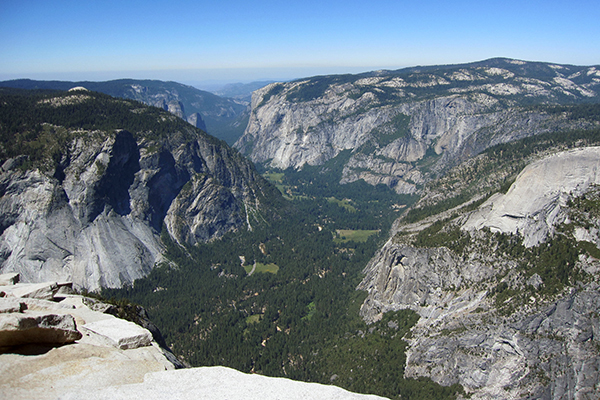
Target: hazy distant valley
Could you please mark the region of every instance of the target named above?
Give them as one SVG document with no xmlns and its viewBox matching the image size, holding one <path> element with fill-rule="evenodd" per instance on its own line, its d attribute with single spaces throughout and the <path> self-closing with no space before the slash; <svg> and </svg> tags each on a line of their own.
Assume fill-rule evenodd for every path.
<svg viewBox="0 0 600 400">
<path fill-rule="evenodd" d="M 72 82 L 12 81 L 0 83 L 0 273 L 19 272 L 24 282 L 72 281 L 79 291 L 92 290 L 106 299 L 131 301 L 144 307 L 179 360 L 190 366 L 222 365 L 246 372 L 340 386 L 351 391 L 393 398 L 550 399 L 598 399 L 600 375 L 600 68 L 494 59 L 475 63 L 308 78 L 266 85 L 254 91 L 250 104 L 232 90 L 225 98 L 172 82 L 148 81 Z M 80 85 L 88 90 L 64 91 Z"/>
</svg>

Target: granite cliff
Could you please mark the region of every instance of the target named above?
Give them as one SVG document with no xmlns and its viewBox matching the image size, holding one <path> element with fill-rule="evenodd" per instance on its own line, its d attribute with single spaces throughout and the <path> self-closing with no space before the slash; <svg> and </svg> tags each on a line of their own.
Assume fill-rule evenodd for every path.
<svg viewBox="0 0 600 400">
<path fill-rule="evenodd" d="M 493 59 L 471 64 L 408 69 L 395 71 L 379 71 L 357 75 L 322 76 L 283 83 L 274 83 L 256 91 L 253 96 L 249 123 L 243 136 L 234 145 L 253 161 L 274 168 L 301 168 L 305 165 L 319 165 L 347 150 L 352 150 L 352 156 L 346 163 L 340 184 L 362 179 L 371 184 L 386 184 L 400 193 L 414 193 L 436 174 L 480 152 L 490 146 L 549 131 L 590 126 L 588 121 L 572 121 L 566 114 L 554 113 L 531 105 L 597 102 L 600 72 L 596 67 L 581 67 L 528 62 L 506 59 Z"/>
<path fill-rule="evenodd" d="M 385 312 L 408 308 L 418 312 L 421 318 L 408 337 L 406 377 L 426 376 L 443 385 L 460 383 L 473 399 L 537 398 L 552 399 L 596 399 L 599 391 L 598 313 L 600 309 L 600 257 L 598 233 L 600 226 L 598 198 L 600 147 L 585 147 L 564 151 L 545 151 L 532 157 L 506 192 L 493 194 L 485 202 L 468 200 L 451 209 L 413 221 L 409 214 L 397 221 L 393 235 L 364 270 L 365 276 L 358 288 L 369 292 L 360 312 L 366 321 L 377 321 Z M 417 207 L 431 207 L 435 202 L 426 197 Z M 486 175 L 473 184 L 485 187 L 483 180 L 494 179 Z M 454 170 L 457 175 L 467 166 L 463 165 Z M 500 172 L 495 180 L 504 179 Z"/>
<path fill-rule="evenodd" d="M 160 235 L 163 230 L 177 243 L 191 245 L 223 236 L 226 232 L 251 228 L 272 197 L 277 195 L 256 172 L 251 164 L 225 144 L 186 124 L 169 114 L 136 102 L 118 100 L 104 95 L 80 90 L 66 93 L 7 95 L 3 97 L 3 150 L 0 174 L 0 271 L 20 271 L 23 281 L 70 280 L 78 287 L 93 289 L 101 287 L 120 287 L 146 275 L 162 258 L 164 247 Z"/>
</svg>

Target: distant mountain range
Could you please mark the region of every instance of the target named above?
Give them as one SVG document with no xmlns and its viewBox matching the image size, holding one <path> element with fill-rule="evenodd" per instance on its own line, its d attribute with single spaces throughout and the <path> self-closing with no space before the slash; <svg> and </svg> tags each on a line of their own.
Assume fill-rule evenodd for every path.
<svg viewBox="0 0 600 400">
<path fill-rule="evenodd" d="M 250 103 L 252 94 L 255 90 L 257 90 L 274 82 L 275 81 L 256 81 L 258 82 L 242 83 L 234 83 L 225 85 L 220 90 L 211 91 L 221 97 L 231 98 L 249 103 Z"/>
<path fill-rule="evenodd" d="M 20 272 L 24 281 L 73 280 L 76 286 L 97 290 L 144 304 L 157 318 L 177 354 L 198 365 L 228 365 L 252 373 L 307 380 L 395 398 L 548 399 L 597 399 L 600 368 L 600 66 L 575 66 L 497 58 L 468 64 L 418 67 L 353 75 L 318 76 L 256 88 L 250 106 L 172 82 L 121 80 L 101 83 L 12 81 L 0 85 L 43 89 L 93 89 L 61 92 L 0 88 L 0 272 Z M 198 111 L 209 130 L 244 133 L 235 143 L 238 152 L 173 115 L 187 116 Z M 129 99 L 159 106 L 161 110 Z"/>
<path fill-rule="evenodd" d="M 221 97 L 209 92 L 175 82 L 167 82 L 155 80 L 146 80 L 124 79 L 103 82 L 81 81 L 77 82 L 65 81 L 41 81 L 25 79 L 20 79 L 0 82 L 0 87 L 8 87 L 24 89 L 45 89 L 68 90 L 74 87 L 80 86 L 90 90 L 107 94 L 111 96 L 135 100 L 167 110 L 191 123 L 195 126 L 231 144 L 242 134 L 245 128 L 245 118 L 248 105 L 243 101 L 230 98 Z"/>
</svg>

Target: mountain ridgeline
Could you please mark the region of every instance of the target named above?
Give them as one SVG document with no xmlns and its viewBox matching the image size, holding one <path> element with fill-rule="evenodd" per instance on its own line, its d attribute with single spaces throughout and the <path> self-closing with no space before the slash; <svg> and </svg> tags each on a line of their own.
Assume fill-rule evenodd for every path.
<svg viewBox="0 0 600 400">
<path fill-rule="evenodd" d="M 231 145 L 243 133 L 247 119 L 247 102 L 219 96 L 209 92 L 175 82 L 168 82 L 153 80 L 122 79 L 102 82 L 84 81 L 77 82 L 61 81 L 40 81 L 25 79 L 0 82 L 0 87 L 7 87 L 25 89 L 68 90 L 75 87 L 83 87 L 90 90 L 107 94 L 111 96 L 139 101 L 149 105 L 161 108 L 174 114 L 195 126 L 225 141 Z"/>
<path fill-rule="evenodd" d="M 598 102 L 600 86 L 600 68 L 528 62 L 508 59 L 493 59 L 470 64 L 411 68 L 395 71 L 378 71 L 357 75 L 320 76 L 283 83 L 274 83 L 256 91 L 253 98 L 250 119 L 244 135 L 234 145 L 253 161 L 275 169 L 302 168 L 306 165 L 320 165 L 348 150 L 352 155 L 345 160 L 340 184 L 362 180 L 374 185 L 385 184 L 399 193 L 417 193 L 425 183 L 450 167 L 475 155 L 490 146 L 550 131 L 590 127 L 595 123 L 583 118 L 574 118 L 566 109 L 559 113 L 546 106 Z"/>
<path fill-rule="evenodd" d="M 135 101 L 117 99 L 98 93 L 81 90 L 65 92 L 2 89 L 0 102 L 2 147 L 0 153 L 2 165 L 0 177 L 0 264 L 3 271 L 19 271 L 24 281 L 72 280 L 76 286 L 91 289 L 103 287 L 120 287 L 146 275 L 155 265 L 163 261 L 164 245 L 159 238 L 163 230 L 177 243 L 190 245 L 218 238 L 231 231 L 248 229 L 264 220 L 262 215 L 272 215 L 268 208 L 277 203 L 280 196 L 255 170 L 253 165 L 225 144 L 167 112 Z"/>
</svg>

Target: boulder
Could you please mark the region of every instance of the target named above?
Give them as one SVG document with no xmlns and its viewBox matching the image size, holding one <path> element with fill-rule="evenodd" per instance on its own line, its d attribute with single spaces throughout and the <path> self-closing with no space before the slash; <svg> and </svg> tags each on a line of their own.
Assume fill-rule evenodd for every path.
<svg viewBox="0 0 600 400">
<path fill-rule="evenodd" d="M 39 314 L 5 313 L 0 315 L 0 347 L 5 347 L 29 344 L 60 344 L 71 343 L 81 338 L 82 334 L 77 330 L 74 317 L 67 314 L 62 315 L 52 314 Z"/>
<path fill-rule="evenodd" d="M 55 294 L 58 290 L 58 286 L 56 282 L 43 282 L 45 283 L 23 284 L 18 284 L 14 285 L 14 288 L 10 291 L 14 297 L 27 298 L 33 298 L 45 300 L 52 300 Z"/>
<path fill-rule="evenodd" d="M 58 282 L 57 285 L 57 289 L 53 296 L 54 300 L 64 299 L 65 297 L 66 296 L 74 293 L 73 288 L 73 283 L 71 282 Z"/>
<path fill-rule="evenodd" d="M 12 298 L 0 298 L 0 314 L 9 313 L 18 313 L 22 312 L 27 309 L 27 305 L 23 302 L 19 301 L 18 299 Z"/>
<path fill-rule="evenodd" d="M 110 318 L 88 323 L 82 326 L 83 329 L 101 337 L 106 342 L 111 345 L 120 349 L 133 349 L 150 345 L 152 341 L 152 334 L 146 329 L 139 326 L 134 323 L 116 318 Z"/>
<path fill-rule="evenodd" d="M 8 273 L 4 274 L 0 274 L 0 286 L 8 286 L 13 285 L 19 282 L 20 277 L 19 273 Z"/>
</svg>

